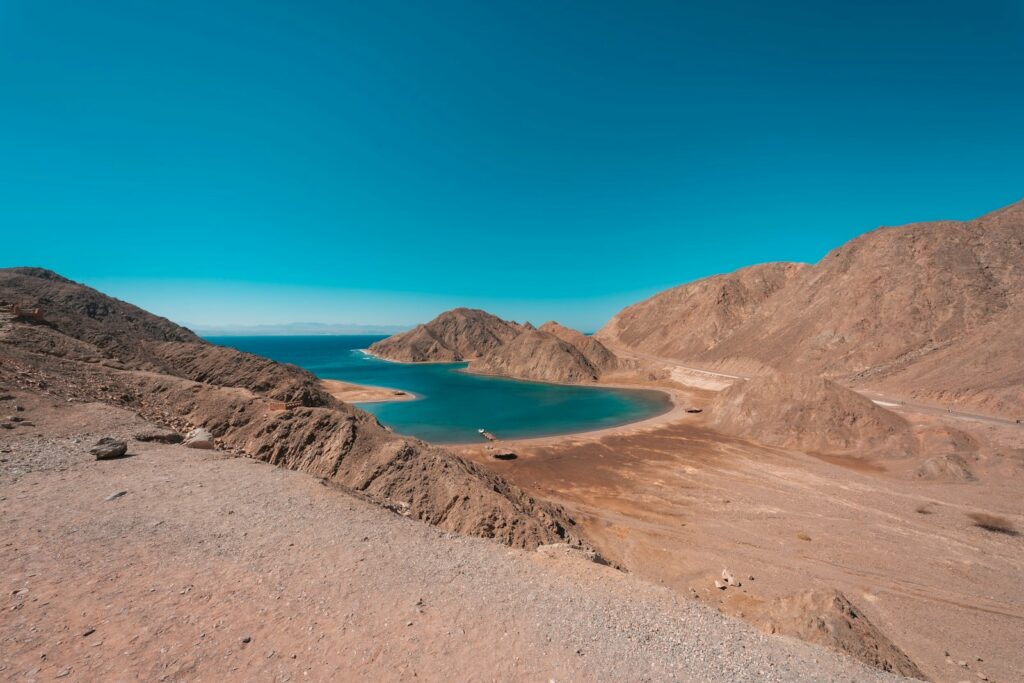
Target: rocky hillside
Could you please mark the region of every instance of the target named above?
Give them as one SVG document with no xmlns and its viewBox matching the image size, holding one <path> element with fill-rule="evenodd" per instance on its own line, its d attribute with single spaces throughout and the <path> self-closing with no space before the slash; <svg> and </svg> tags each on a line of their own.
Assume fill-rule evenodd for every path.
<svg viewBox="0 0 1024 683">
<path fill-rule="evenodd" d="M 335 399 L 321 389 L 316 378 L 304 370 L 210 344 L 175 324 L 42 269 L 0 269 L 0 300 L 43 309 L 43 321 L 4 322 L 0 335 L 0 386 L 17 387 L 69 398 L 100 401 L 134 410 L 146 418 L 182 432 L 200 426 L 212 432 L 220 448 L 318 476 L 364 493 L 371 499 L 407 515 L 458 533 L 495 538 L 511 545 L 530 548 L 564 540 L 579 542 L 572 521 L 561 508 L 534 499 L 498 476 L 447 451 L 413 439 L 397 437 L 379 424 L 373 416 Z"/>
<path fill-rule="evenodd" d="M 917 441 L 909 424 L 901 417 L 866 398 L 829 380 L 814 376 L 772 373 L 734 384 L 717 395 L 709 413 L 709 426 L 720 432 L 753 440 L 763 443 L 807 452 L 858 456 L 903 457 L 917 453 Z"/>
<path fill-rule="evenodd" d="M 603 373 L 615 370 L 619 367 L 619 360 L 610 350 L 594 337 L 585 335 L 573 329 L 565 327 L 554 321 L 547 321 L 539 329 L 543 332 L 550 334 L 575 347 L 599 373 Z"/>
<path fill-rule="evenodd" d="M 480 357 L 515 337 L 527 327 L 513 322 L 509 322 L 479 309 L 457 308 L 441 314 L 429 322 L 417 326 L 411 330 L 394 335 L 371 345 L 369 351 L 382 358 L 404 362 L 456 362 Z"/>
<path fill-rule="evenodd" d="M 851 383 L 882 387 L 911 396 L 985 408 L 992 412 L 1018 417 L 1024 409 L 1024 271 L 1024 207 L 1023 201 L 972 221 L 922 223 L 871 231 L 830 252 L 816 265 L 769 264 L 699 281 L 670 290 L 622 311 L 596 335 L 614 347 L 725 368 L 748 359 L 784 370 L 820 374 Z"/>
<path fill-rule="evenodd" d="M 498 375 L 540 381 L 563 383 L 581 383 L 595 381 L 601 373 L 579 349 L 552 334 L 538 330 L 526 330 L 508 342 L 469 364 L 468 370 L 472 373 Z"/>
<path fill-rule="evenodd" d="M 770 263 L 748 267 L 728 274 L 713 276 L 667 290 L 621 311 L 594 335 L 597 339 L 618 346 L 659 356 L 686 359 L 702 356 L 730 338 L 736 330 L 753 317 L 766 302 L 797 279 L 809 266 L 796 263 Z"/>
</svg>

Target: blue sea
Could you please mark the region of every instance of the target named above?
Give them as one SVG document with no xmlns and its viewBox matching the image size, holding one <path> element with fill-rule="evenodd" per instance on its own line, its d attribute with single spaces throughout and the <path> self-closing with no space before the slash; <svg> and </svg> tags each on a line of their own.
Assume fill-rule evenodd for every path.
<svg viewBox="0 0 1024 683">
<path fill-rule="evenodd" d="M 483 428 L 504 439 L 557 435 L 604 428 L 641 420 L 662 413 L 670 407 L 667 396 L 657 391 L 557 385 L 480 376 L 460 372 L 467 363 L 435 364 L 388 363 L 361 352 L 383 336 L 346 335 L 341 336 L 258 336 L 208 337 L 210 342 L 300 366 L 322 378 L 396 389 L 416 394 L 418 399 L 410 401 L 359 404 L 361 408 L 370 412 L 396 432 L 438 443 L 474 443 L 483 440 L 476 430 Z"/>
</svg>

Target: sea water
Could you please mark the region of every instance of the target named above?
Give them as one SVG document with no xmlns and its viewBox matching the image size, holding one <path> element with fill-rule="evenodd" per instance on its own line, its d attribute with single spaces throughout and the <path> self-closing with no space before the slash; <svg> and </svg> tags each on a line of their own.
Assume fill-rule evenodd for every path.
<svg viewBox="0 0 1024 683">
<path fill-rule="evenodd" d="M 473 375 L 462 372 L 467 363 L 415 364 L 384 361 L 365 354 L 363 350 L 383 336 L 343 335 L 339 336 L 258 336 L 208 337 L 209 341 L 305 368 L 319 377 L 400 390 L 415 394 L 416 400 L 358 404 L 396 432 L 438 443 L 469 443 L 483 441 L 477 429 L 486 429 L 500 438 L 520 438 L 546 436 L 594 430 L 641 420 L 662 413 L 670 407 L 667 395 L 656 391 L 584 386 L 568 386 Z"/>
</svg>

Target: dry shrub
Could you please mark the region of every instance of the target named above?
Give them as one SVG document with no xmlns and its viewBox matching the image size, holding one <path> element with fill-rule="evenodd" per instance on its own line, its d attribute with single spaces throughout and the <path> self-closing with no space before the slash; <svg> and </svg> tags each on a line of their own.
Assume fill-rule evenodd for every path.
<svg viewBox="0 0 1024 683">
<path fill-rule="evenodd" d="M 975 526 L 994 533 L 998 533 L 1014 537 L 1019 536 L 1020 532 L 1015 528 L 1010 520 L 998 516 L 985 513 L 971 513 L 968 515 L 973 521 Z"/>
</svg>

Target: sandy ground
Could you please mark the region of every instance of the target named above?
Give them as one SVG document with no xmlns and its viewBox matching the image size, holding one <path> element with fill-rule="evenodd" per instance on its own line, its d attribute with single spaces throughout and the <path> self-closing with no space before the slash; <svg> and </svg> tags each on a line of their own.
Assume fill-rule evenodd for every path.
<svg viewBox="0 0 1024 683">
<path fill-rule="evenodd" d="M 981 424 L 971 433 L 992 443 L 1005 455 L 991 456 L 974 465 L 980 481 L 952 483 L 916 480 L 911 472 L 918 462 L 868 462 L 818 457 L 755 445 L 705 430 L 701 415 L 688 415 L 682 420 L 652 429 L 639 429 L 598 437 L 574 437 L 510 444 L 518 459 L 498 462 L 481 446 L 458 449 L 465 455 L 486 463 L 527 490 L 567 506 L 602 553 L 637 574 L 745 617 L 762 601 L 816 587 L 838 588 L 936 681 L 980 680 L 1017 681 L 1024 670 L 1024 602 L 1019 583 L 1024 573 L 1024 537 L 989 532 L 974 525 L 969 513 L 994 513 L 1024 531 L 1024 441 L 1018 428 Z M 724 567 L 757 577 L 740 591 L 716 591 L 711 585 Z"/>
<path fill-rule="evenodd" d="M 354 384 L 337 380 L 323 379 L 321 383 L 322 387 L 335 398 L 348 403 L 365 403 L 416 400 L 416 395 L 405 391 L 388 388 Z"/>
<path fill-rule="evenodd" d="M 683 595 L 584 560 L 565 548 L 526 553 L 479 539 L 458 538 L 384 510 L 314 478 L 250 460 L 171 445 L 132 442 L 127 458 L 97 462 L 85 450 L 98 435 L 129 436 L 146 425 L 131 413 L 97 404 L 70 404 L 53 398 L 18 395 L 28 425 L 0 432 L 0 574 L 0 679 L 20 681 L 47 680 L 91 681 L 496 680 L 871 681 L 894 680 L 848 659 L 794 640 L 766 636 Z"/>
</svg>

